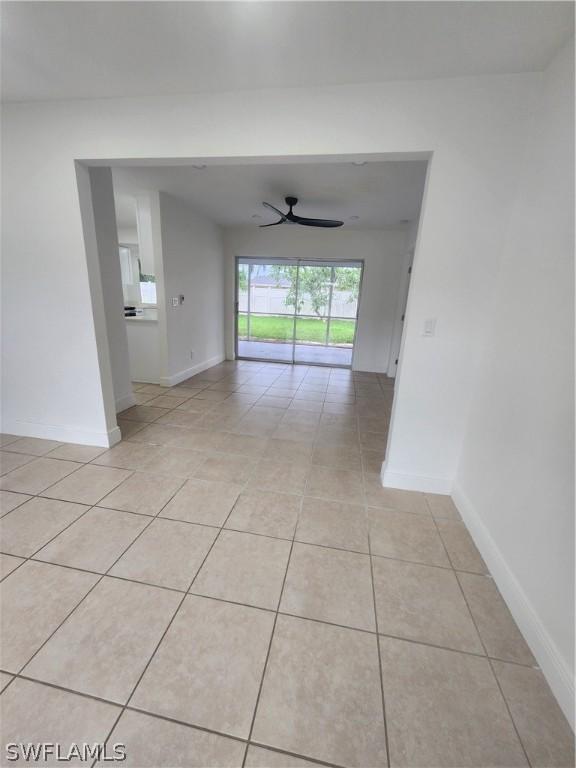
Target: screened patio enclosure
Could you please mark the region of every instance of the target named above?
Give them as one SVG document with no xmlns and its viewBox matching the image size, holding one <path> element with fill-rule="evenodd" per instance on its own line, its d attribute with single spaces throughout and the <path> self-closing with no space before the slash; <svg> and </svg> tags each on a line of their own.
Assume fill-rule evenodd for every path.
<svg viewBox="0 0 576 768">
<path fill-rule="evenodd" d="M 325 261 L 256 259 L 238 258 L 236 280 L 236 355 L 240 358 L 285 362 L 348 367 L 352 365 L 362 278 L 363 263 L 359 261 Z"/>
</svg>

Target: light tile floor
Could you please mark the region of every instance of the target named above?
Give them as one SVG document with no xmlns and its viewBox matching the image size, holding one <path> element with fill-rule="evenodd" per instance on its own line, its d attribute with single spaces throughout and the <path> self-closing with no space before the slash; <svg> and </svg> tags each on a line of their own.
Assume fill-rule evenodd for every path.
<svg viewBox="0 0 576 768">
<path fill-rule="evenodd" d="M 449 497 L 382 489 L 378 475 L 384 453 L 394 388 L 386 377 L 334 369 L 240 362 L 221 364 L 169 390 L 145 383 L 134 386 L 137 405 L 118 416 L 124 441 L 109 450 L 6 435 L 1 436 L 0 519 L 2 741 L 126 744 L 128 766 L 296 768 L 318 764 L 362 768 L 385 766 L 573 766 L 572 733 Z"/>
</svg>

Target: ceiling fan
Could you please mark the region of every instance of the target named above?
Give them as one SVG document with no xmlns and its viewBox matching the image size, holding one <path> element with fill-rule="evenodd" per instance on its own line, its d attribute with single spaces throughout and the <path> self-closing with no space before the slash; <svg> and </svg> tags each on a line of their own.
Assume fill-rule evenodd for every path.
<svg viewBox="0 0 576 768">
<path fill-rule="evenodd" d="M 267 202 L 262 203 L 265 207 L 275 212 L 281 217 L 280 220 L 271 224 L 260 225 L 261 228 L 275 226 L 283 223 L 298 224 L 311 227 L 328 228 L 335 228 L 343 225 L 344 221 L 326 219 L 310 218 L 303 217 L 293 213 L 293 208 L 298 202 L 298 198 L 290 196 L 285 198 L 285 203 L 289 206 L 289 210 L 286 214 L 282 212 L 274 206 Z"/>
</svg>

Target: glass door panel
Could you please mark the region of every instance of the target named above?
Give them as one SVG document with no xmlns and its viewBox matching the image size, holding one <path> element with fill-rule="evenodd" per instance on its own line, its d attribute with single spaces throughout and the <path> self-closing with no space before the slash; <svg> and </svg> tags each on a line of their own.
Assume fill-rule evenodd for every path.
<svg viewBox="0 0 576 768">
<path fill-rule="evenodd" d="M 328 345 L 334 354 L 341 355 L 342 359 L 347 359 L 351 365 L 356 332 L 361 275 L 361 266 L 346 266 L 344 267 L 334 267 L 334 282 L 330 312 L 330 328 L 328 336 Z"/>
<path fill-rule="evenodd" d="M 329 326 L 329 311 L 332 288 L 332 266 L 300 264 L 298 272 L 296 307 L 296 327 L 294 357 L 295 362 L 312 363 L 324 361 L 324 351 L 327 345 Z"/>
<path fill-rule="evenodd" d="M 339 266 L 334 263 L 326 265 L 301 265 L 299 274 L 296 328 L 295 362 L 335 366 L 351 366 L 356 329 L 356 321 L 362 268 L 360 264 L 352 266 Z"/>
<path fill-rule="evenodd" d="M 249 329 L 249 293 L 248 289 L 249 283 L 249 275 L 251 267 L 247 264 L 237 263 L 237 292 L 236 315 L 237 354 L 242 356 L 242 343 L 248 339 Z"/>
<path fill-rule="evenodd" d="M 294 308 L 286 303 L 287 286 L 283 275 L 276 265 L 263 263 L 251 264 L 238 263 L 237 312 L 237 353 L 239 357 L 293 363 Z"/>
<path fill-rule="evenodd" d="M 268 263 L 258 260 L 239 260 L 237 276 L 237 355 L 243 358 L 335 366 L 351 366 L 355 339 L 362 266 L 360 262 L 353 262 L 342 265 L 338 262 L 281 261 Z"/>
</svg>

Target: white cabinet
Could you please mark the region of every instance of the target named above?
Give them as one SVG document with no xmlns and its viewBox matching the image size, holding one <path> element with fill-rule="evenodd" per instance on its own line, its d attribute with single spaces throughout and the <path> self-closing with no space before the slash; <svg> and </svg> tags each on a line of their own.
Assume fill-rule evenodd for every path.
<svg viewBox="0 0 576 768">
<path fill-rule="evenodd" d="M 149 383 L 159 383 L 160 379 L 159 327 L 157 320 L 144 317 L 126 318 L 126 323 L 129 353 L 131 377 L 133 381 Z"/>
</svg>

